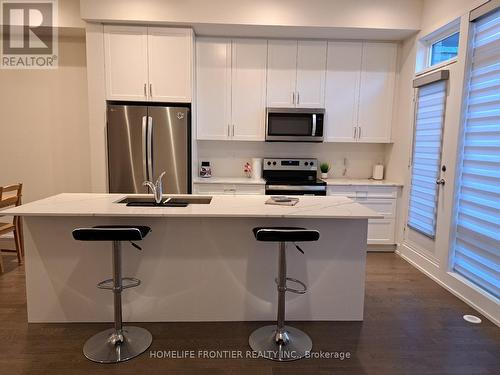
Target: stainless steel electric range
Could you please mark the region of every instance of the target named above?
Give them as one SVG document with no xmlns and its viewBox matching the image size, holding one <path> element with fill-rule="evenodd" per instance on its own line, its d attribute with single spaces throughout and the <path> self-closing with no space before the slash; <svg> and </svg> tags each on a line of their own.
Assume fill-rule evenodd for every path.
<svg viewBox="0 0 500 375">
<path fill-rule="evenodd" d="M 266 188 L 265 186 L 266 195 L 313 195 L 326 196 L 326 182 L 317 178 L 318 162 L 316 159 L 283 159 L 267 158 L 263 160 L 263 177 L 266 181 Z"/>
</svg>

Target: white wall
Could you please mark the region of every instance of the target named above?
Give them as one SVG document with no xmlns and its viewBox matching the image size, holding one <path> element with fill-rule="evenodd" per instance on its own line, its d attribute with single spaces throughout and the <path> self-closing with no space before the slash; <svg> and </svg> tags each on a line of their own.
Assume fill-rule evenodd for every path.
<svg viewBox="0 0 500 375">
<path fill-rule="evenodd" d="M 371 177 L 373 165 L 383 161 L 385 152 L 383 144 L 357 144 L 335 143 L 272 143 L 258 142 L 198 141 L 198 161 L 210 161 L 214 176 L 244 176 L 243 165 L 253 157 L 262 158 L 266 157 L 287 158 L 316 158 L 321 162 L 327 162 L 331 165 L 330 177 L 342 177 L 346 167 L 345 177 L 358 178 L 367 178 Z M 347 160 L 344 168 L 344 158 Z"/>
<path fill-rule="evenodd" d="M 346 32 L 351 32 L 357 29 L 372 30 L 359 38 L 368 38 L 376 35 L 383 40 L 389 36 L 384 31 L 391 31 L 393 35 L 408 35 L 419 29 L 422 0 L 398 0 L 395 7 L 395 0 L 265 0 L 193 0 L 187 1 L 165 0 L 128 0 L 124 1 L 106 0 L 81 0 L 81 10 L 82 18 L 88 21 L 118 22 L 122 21 L 131 22 L 166 23 L 180 25 L 192 25 L 198 34 L 220 35 L 224 32 L 228 35 L 237 36 L 244 35 L 286 37 L 300 37 L 295 33 L 300 32 L 302 37 L 328 37 L 335 37 L 331 34 L 334 30 Z M 282 34 L 284 28 L 288 34 Z M 263 29 L 267 35 L 262 35 Z"/>
<path fill-rule="evenodd" d="M 18 182 L 24 182 L 24 202 L 35 200 L 62 192 L 79 192 L 90 191 L 89 141 L 88 126 L 86 61 L 85 54 L 85 39 L 61 37 L 59 41 L 59 68 L 54 70 L 0 70 L 0 111 L 1 115 L 0 130 L 0 186 Z"/>
</svg>

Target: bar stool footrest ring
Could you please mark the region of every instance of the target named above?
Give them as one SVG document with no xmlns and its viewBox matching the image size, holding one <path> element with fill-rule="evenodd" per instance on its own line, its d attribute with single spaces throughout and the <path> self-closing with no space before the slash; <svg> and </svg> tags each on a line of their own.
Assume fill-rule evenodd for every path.
<svg viewBox="0 0 500 375">
<path fill-rule="evenodd" d="M 297 294 L 305 294 L 307 291 L 307 286 L 301 281 L 293 278 L 287 277 L 286 278 L 287 281 L 298 284 L 303 288 L 301 289 L 297 289 L 288 287 L 288 285 L 286 286 L 285 291 Z M 279 284 L 278 279 L 276 277 L 275 282 L 278 286 Z"/>
<path fill-rule="evenodd" d="M 123 278 L 122 279 L 122 289 L 126 289 L 136 287 L 140 285 L 141 283 L 140 279 L 129 277 L 125 277 Z M 102 281 L 97 284 L 97 288 L 101 289 L 112 290 L 114 289 L 114 283 L 113 279 L 108 279 L 103 281 Z"/>
</svg>

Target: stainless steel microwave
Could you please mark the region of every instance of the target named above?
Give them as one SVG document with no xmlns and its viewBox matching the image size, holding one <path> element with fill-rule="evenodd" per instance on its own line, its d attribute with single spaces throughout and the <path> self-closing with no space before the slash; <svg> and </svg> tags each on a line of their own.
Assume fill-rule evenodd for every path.
<svg viewBox="0 0 500 375">
<path fill-rule="evenodd" d="M 273 142 L 273 141 L 292 142 L 322 142 L 324 131 L 324 119 L 325 109 L 299 108 L 267 108 L 266 121 L 266 141 Z"/>
</svg>

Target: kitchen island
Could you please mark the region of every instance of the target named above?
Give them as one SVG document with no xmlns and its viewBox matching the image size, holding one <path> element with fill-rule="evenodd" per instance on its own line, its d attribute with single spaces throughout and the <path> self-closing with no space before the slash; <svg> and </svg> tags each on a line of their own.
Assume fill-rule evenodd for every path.
<svg viewBox="0 0 500 375">
<path fill-rule="evenodd" d="M 123 275 L 141 279 L 142 285 L 123 292 L 124 321 L 250 321 L 275 319 L 276 303 L 277 244 L 256 242 L 251 229 L 257 226 L 298 226 L 318 230 L 321 234 L 319 241 L 303 243 L 304 255 L 291 246 L 287 247 L 288 275 L 306 283 L 309 291 L 304 295 L 287 294 L 287 319 L 292 320 L 363 320 L 367 219 L 381 217 L 373 211 L 345 197 L 301 196 L 297 206 L 265 205 L 269 196 L 253 195 L 214 195 L 209 204 L 191 204 L 186 207 L 131 207 L 119 202 L 125 194 L 61 194 L 1 212 L 8 215 L 18 215 L 24 218 L 27 301 L 29 322 L 95 322 L 112 320 L 113 300 L 111 293 L 96 288 L 96 283 L 111 277 L 111 243 L 74 241 L 72 229 L 106 224 L 147 225 L 153 230 L 139 245 L 144 249 L 139 251 L 127 243 L 123 243 Z"/>
</svg>

